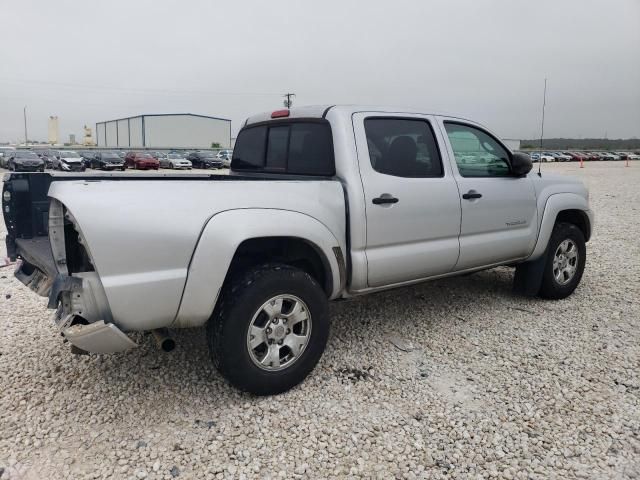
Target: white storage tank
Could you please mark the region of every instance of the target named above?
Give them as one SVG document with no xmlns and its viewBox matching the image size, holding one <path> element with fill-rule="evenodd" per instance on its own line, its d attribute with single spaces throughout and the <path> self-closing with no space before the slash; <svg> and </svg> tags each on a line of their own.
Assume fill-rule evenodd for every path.
<svg viewBox="0 0 640 480">
<path fill-rule="evenodd" d="M 96 142 L 98 147 L 127 149 L 132 148 L 211 148 L 212 144 L 217 143 L 222 148 L 231 148 L 231 120 L 217 117 L 185 113 L 183 114 L 147 114 L 96 123 Z"/>
</svg>

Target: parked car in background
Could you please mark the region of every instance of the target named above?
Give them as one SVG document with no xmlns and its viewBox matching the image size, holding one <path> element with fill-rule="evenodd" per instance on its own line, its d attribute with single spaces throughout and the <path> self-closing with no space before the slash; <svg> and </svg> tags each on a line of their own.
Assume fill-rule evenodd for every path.
<svg viewBox="0 0 640 480">
<path fill-rule="evenodd" d="M 45 162 L 34 152 L 26 150 L 17 150 L 9 154 L 7 161 L 7 168 L 13 171 L 44 172 L 45 166 Z"/>
<path fill-rule="evenodd" d="M 80 155 L 84 163 L 85 167 L 90 167 L 91 160 L 92 161 L 95 157 L 95 156 L 98 152 L 92 150 L 89 150 L 85 151 L 81 151 Z"/>
<path fill-rule="evenodd" d="M 221 168 L 223 165 L 222 160 L 216 157 L 214 153 L 210 151 L 198 151 L 192 152 L 185 158 L 192 162 L 193 168 L 200 168 L 205 169 L 216 168 Z"/>
<path fill-rule="evenodd" d="M 53 168 L 58 170 L 65 171 L 84 171 L 86 168 L 82 158 L 77 152 L 73 151 L 58 151 L 57 155 L 54 156 L 53 161 Z"/>
<path fill-rule="evenodd" d="M 125 167 L 124 160 L 115 152 L 107 151 L 102 152 L 96 152 L 91 160 L 90 167 L 94 169 L 109 170 L 115 170 L 117 169 L 125 171 Z"/>
<path fill-rule="evenodd" d="M 0 167 L 3 168 L 7 168 L 7 160 L 10 154 L 16 151 L 17 150 L 13 147 L 0 147 Z"/>
<path fill-rule="evenodd" d="M 563 162 L 570 161 L 571 157 L 562 153 L 558 152 L 548 152 L 548 154 L 554 157 L 556 161 Z"/>
<path fill-rule="evenodd" d="M 56 150 L 49 149 L 41 152 L 40 158 L 45 162 L 45 168 L 51 169 L 54 168 L 54 158 L 60 153 Z"/>
<path fill-rule="evenodd" d="M 566 156 L 570 158 L 570 161 L 576 161 L 585 160 L 584 156 L 576 152 L 564 151 L 559 153 Z"/>
<path fill-rule="evenodd" d="M 620 160 L 620 157 L 614 153 L 612 152 L 602 152 L 601 157 L 602 161 L 603 160 L 609 161 Z"/>
<path fill-rule="evenodd" d="M 163 152 L 156 151 L 154 152 L 149 152 L 152 156 L 154 158 L 160 161 L 161 159 L 166 158 L 167 154 Z"/>
<path fill-rule="evenodd" d="M 159 168 L 159 164 L 158 160 L 153 157 L 150 153 L 143 152 L 139 152 L 131 151 L 126 154 L 125 159 L 125 168 L 141 169 L 142 170 L 153 169 L 157 170 Z"/>
<path fill-rule="evenodd" d="M 640 160 L 640 154 L 634 153 L 630 153 L 627 155 L 627 159 L 630 160 Z"/>
<path fill-rule="evenodd" d="M 180 169 L 192 169 L 192 162 L 184 158 L 184 156 L 180 154 L 176 153 L 170 153 L 159 159 L 159 164 L 161 168 Z"/>
<path fill-rule="evenodd" d="M 627 152 L 611 152 L 616 155 L 622 160 L 627 160 L 629 155 L 629 153 Z"/>
<path fill-rule="evenodd" d="M 224 149 L 219 151 L 216 155 L 216 157 L 222 160 L 223 167 L 228 168 L 230 167 L 231 160 L 232 158 L 233 150 L 228 149 Z"/>
<path fill-rule="evenodd" d="M 532 161 L 537 162 L 554 162 L 555 158 L 552 156 L 545 153 L 541 153 L 535 152 L 530 155 L 532 159 Z"/>
</svg>

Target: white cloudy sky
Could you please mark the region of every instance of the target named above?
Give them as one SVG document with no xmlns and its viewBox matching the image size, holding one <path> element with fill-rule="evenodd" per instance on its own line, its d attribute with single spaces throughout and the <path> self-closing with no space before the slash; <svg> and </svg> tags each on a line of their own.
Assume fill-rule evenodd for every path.
<svg viewBox="0 0 640 480">
<path fill-rule="evenodd" d="M 296 92 L 295 104 L 359 103 L 409 106 L 426 111 L 447 111 L 479 120 L 506 138 L 529 138 L 539 135 L 543 78 L 549 77 L 545 136 L 607 137 L 615 138 L 640 136 L 640 0 L 376 0 L 268 1 L 246 0 L 112 0 L 99 2 L 68 0 L 0 0 L 0 141 L 21 139 L 23 132 L 23 106 L 27 106 L 30 137 L 45 140 L 48 115 L 59 115 L 62 138 L 73 132 L 81 136 L 83 124 L 142 113 L 188 112 L 232 118 L 234 132 L 248 114 L 281 107 L 283 92 Z"/>
</svg>

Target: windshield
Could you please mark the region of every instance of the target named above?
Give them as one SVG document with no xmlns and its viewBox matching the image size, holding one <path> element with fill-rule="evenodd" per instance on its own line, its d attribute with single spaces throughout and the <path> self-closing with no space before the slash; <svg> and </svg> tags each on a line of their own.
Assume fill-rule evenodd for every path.
<svg viewBox="0 0 640 480">
<path fill-rule="evenodd" d="M 101 155 L 103 159 L 118 159 L 119 161 L 120 157 L 117 154 L 109 152 L 108 153 L 104 153 Z"/>
<path fill-rule="evenodd" d="M 80 157 L 76 152 L 68 151 L 64 151 L 59 153 L 62 158 L 80 158 Z"/>
<path fill-rule="evenodd" d="M 33 159 L 37 159 L 39 158 L 35 153 L 31 152 L 16 152 L 15 157 L 18 158 Z"/>
<path fill-rule="evenodd" d="M 135 155 L 140 158 L 152 158 L 152 156 L 150 154 L 146 153 L 142 153 Z"/>
<path fill-rule="evenodd" d="M 171 159 L 183 159 L 183 156 L 178 154 L 168 154 L 168 158 Z"/>
<path fill-rule="evenodd" d="M 200 157 L 205 158 L 214 158 L 214 154 L 210 152 L 201 152 L 199 155 Z"/>
</svg>

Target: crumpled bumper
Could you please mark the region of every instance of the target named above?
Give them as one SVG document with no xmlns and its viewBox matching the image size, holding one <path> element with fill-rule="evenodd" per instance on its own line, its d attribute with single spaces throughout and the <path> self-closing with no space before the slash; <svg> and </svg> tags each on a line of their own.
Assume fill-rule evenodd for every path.
<svg viewBox="0 0 640 480">
<path fill-rule="evenodd" d="M 61 331 L 63 335 L 70 343 L 79 348 L 88 352 L 95 353 L 114 353 L 128 350 L 138 345 L 112 323 L 106 323 L 102 320 L 91 324 L 85 325 L 78 324 L 62 329 Z"/>
<path fill-rule="evenodd" d="M 91 353 L 114 353 L 127 350 L 138 346 L 110 320 L 110 314 L 107 301 L 96 274 L 92 272 L 86 272 L 71 276 L 58 274 L 53 282 L 49 295 L 48 308 L 57 308 L 55 321 L 62 334 L 72 345 Z"/>
</svg>

